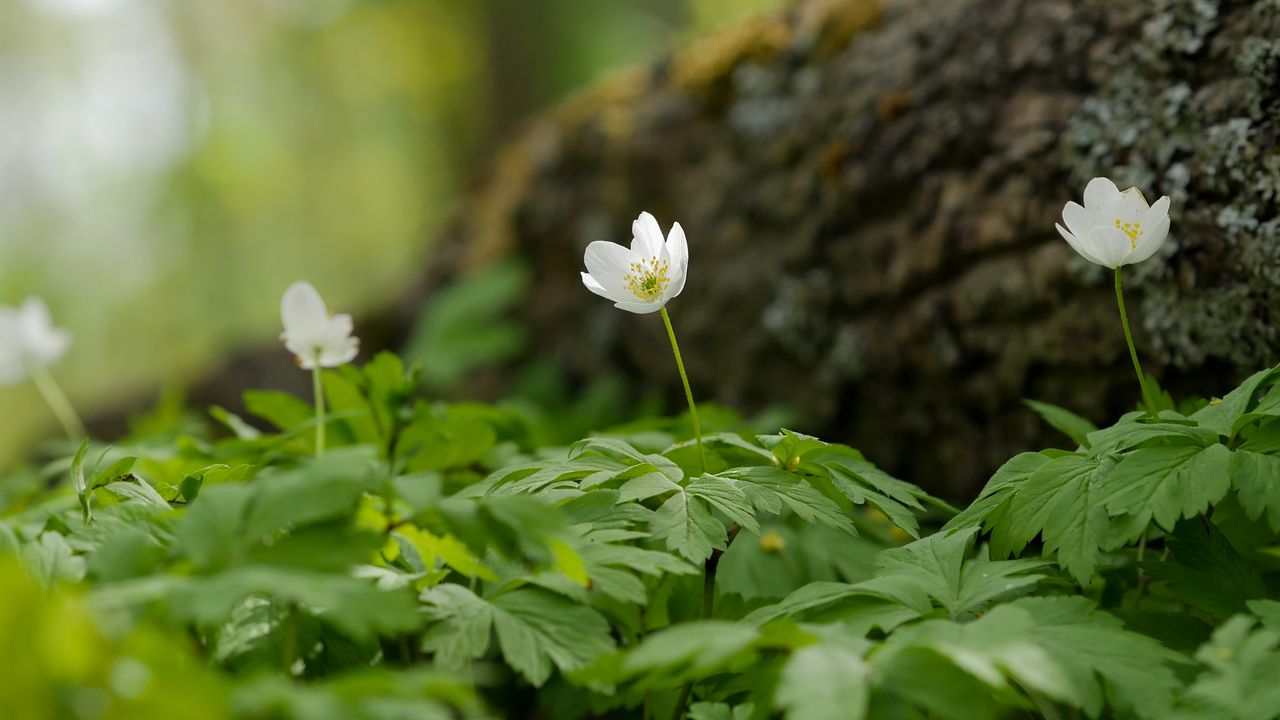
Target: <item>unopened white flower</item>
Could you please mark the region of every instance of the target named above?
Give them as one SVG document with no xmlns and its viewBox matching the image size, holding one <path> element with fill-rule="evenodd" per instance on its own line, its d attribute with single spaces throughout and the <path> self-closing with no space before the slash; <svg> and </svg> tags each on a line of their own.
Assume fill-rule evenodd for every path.
<svg viewBox="0 0 1280 720">
<path fill-rule="evenodd" d="M 1056 225 L 1059 232 L 1078 253 L 1091 262 L 1110 268 L 1141 262 L 1156 252 L 1166 240 L 1169 228 L 1169 199 L 1166 195 L 1149 206 L 1142 194 L 1136 187 L 1121 192 L 1111 180 L 1099 177 L 1090 181 L 1084 192 L 1084 206 L 1071 201 L 1064 207 L 1063 216 L 1066 226 Z"/>
<path fill-rule="evenodd" d="M 53 326 L 48 308 L 40 298 L 28 298 L 20 308 L 0 307 L 0 385 L 9 385 L 21 382 L 34 372 L 44 369 L 61 358 L 70 346 L 70 336 L 66 331 Z"/>
<path fill-rule="evenodd" d="M 587 271 L 580 274 L 588 290 L 613 302 L 617 308 L 640 314 L 653 313 L 663 308 L 668 301 L 679 295 L 685 284 L 688 262 L 688 251 L 686 237 L 679 223 L 675 223 L 665 241 L 661 229 L 653 215 L 645 211 L 632 223 L 633 238 L 630 248 L 611 242 L 595 241 L 587 247 L 584 258 Z"/>
<path fill-rule="evenodd" d="M 352 335 L 353 325 L 351 316 L 346 314 L 330 315 L 322 298 L 313 286 L 306 282 L 297 282 L 287 289 L 282 299 L 281 317 L 284 328 L 281 338 L 287 349 L 296 355 L 299 367 L 310 370 L 319 367 L 336 367 L 352 361 L 358 353 L 359 340 Z"/>
</svg>

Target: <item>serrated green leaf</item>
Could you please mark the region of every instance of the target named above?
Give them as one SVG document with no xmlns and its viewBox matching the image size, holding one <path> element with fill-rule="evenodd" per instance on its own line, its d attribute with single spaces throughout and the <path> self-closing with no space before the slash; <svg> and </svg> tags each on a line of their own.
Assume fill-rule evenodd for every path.
<svg viewBox="0 0 1280 720">
<path fill-rule="evenodd" d="M 703 501 L 682 490 L 672 495 L 659 507 L 650 520 L 649 529 L 654 538 L 664 541 L 667 548 L 678 553 L 691 562 L 700 563 L 710 557 L 713 550 L 725 548 L 727 529 L 718 519 L 714 517 Z"/>
<path fill-rule="evenodd" d="M 758 532 L 759 528 L 751 502 L 741 488 L 732 480 L 712 475 L 702 475 L 689 482 L 685 487 L 685 492 L 704 501 L 710 506 L 722 512 L 732 521 L 753 532 Z"/>
<path fill-rule="evenodd" d="M 980 526 L 991 529 L 994 520 L 1001 518 L 1003 509 L 1011 500 L 1016 489 L 1027 480 L 1043 465 L 1052 459 L 1042 453 L 1026 452 L 1017 455 L 1003 464 L 990 479 L 975 501 L 967 508 L 948 521 L 941 529 L 945 532 L 970 527 Z M 996 552 L 1002 556 L 1009 553 Z"/>
<path fill-rule="evenodd" d="M 1273 531 L 1280 533 L 1280 457 L 1243 448 L 1233 451 L 1229 470 L 1231 483 L 1236 490 L 1240 504 L 1251 519 L 1256 520 L 1265 515 L 1267 523 Z"/>
<path fill-rule="evenodd" d="M 1014 551 L 1018 552 L 1037 535 L 1043 536 L 1045 554 L 1057 551 L 1058 563 L 1082 585 L 1087 584 L 1095 569 L 1101 545 L 1109 527 L 1109 520 L 1099 498 L 1101 484 L 1114 463 L 1109 458 L 1091 457 L 1083 455 L 1067 455 L 1039 465 L 1029 478 L 1017 486 L 1011 498 L 1008 512 L 1003 521 Z"/>
<path fill-rule="evenodd" d="M 1218 434 L 1210 429 L 1200 427 L 1194 424 L 1169 422 L 1149 423 L 1128 421 L 1091 433 L 1087 436 L 1090 446 L 1090 454 L 1098 455 L 1130 449 L 1149 442 L 1157 441 L 1205 447 L 1218 442 Z"/>
<path fill-rule="evenodd" d="M 929 612 L 933 600 L 955 618 L 978 609 L 994 599 L 1029 588 L 1042 579 L 1044 575 L 1027 573 L 1045 566 L 1045 562 L 1032 560 L 990 561 L 984 551 L 975 559 L 968 559 L 977 529 L 973 528 L 948 534 L 936 534 L 902 547 L 883 551 L 877 559 L 876 578 L 859 584 L 858 587 L 884 593 L 923 615 Z"/>
<path fill-rule="evenodd" d="M 1217 718 L 1232 718 L 1236 720 L 1269 720 L 1276 717 L 1280 704 L 1280 683 L 1275 682 L 1280 675 L 1280 633 L 1268 628 L 1257 628 L 1252 619 L 1246 616 L 1236 616 L 1217 629 L 1211 640 L 1197 652 L 1196 658 L 1207 668 L 1186 691 L 1177 717 L 1201 720 Z"/>
<path fill-rule="evenodd" d="M 1119 462 L 1102 483 L 1099 499 L 1112 514 L 1129 514 L 1141 519 L 1152 519 L 1163 528 L 1172 528 L 1178 519 L 1195 516 L 1225 496 L 1231 484 L 1230 468 L 1232 452 L 1222 445 L 1214 444 L 1207 447 L 1191 446 L 1162 446 L 1142 448 L 1134 451 Z"/>
<path fill-rule="evenodd" d="M 490 605 L 463 586 L 446 583 L 423 591 L 419 598 L 428 606 L 428 615 L 434 622 L 423 637 L 421 649 L 434 654 L 435 663 L 445 668 L 461 668 L 468 662 L 486 654 L 490 645 L 493 613 Z"/>
<path fill-rule="evenodd" d="M 559 595 L 539 589 L 525 588 L 500 595 L 492 601 L 494 628 L 504 657 L 509 665 L 535 686 L 541 686 L 550 675 L 552 665 L 564 672 L 584 667 L 601 655 L 615 649 L 608 622 L 593 609 L 570 601 Z"/>
<path fill-rule="evenodd" d="M 1238 387 L 1220 400 L 1214 401 L 1192 414 L 1190 418 L 1198 422 L 1201 427 L 1206 428 L 1228 439 L 1233 438 L 1239 427 L 1237 423 L 1245 416 L 1254 395 L 1260 386 L 1275 375 L 1276 369 L 1267 369 L 1253 374 Z"/>
<path fill-rule="evenodd" d="M 1263 577 L 1256 565 L 1241 556 L 1222 532 L 1210 524 L 1211 533 L 1199 522 L 1185 520 L 1178 523 L 1171 537 L 1166 539 L 1165 545 L 1172 553 L 1172 561 L 1147 563 L 1144 568 L 1152 577 L 1164 581 L 1176 596 L 1195 607 L 1223 619 L 1246 610 L 1247 601 L 1266 597 L 1268 593 Z"/>
<path fill-rule="evenodd" d="M 818 522 L 850 534 L 856 534 L 857 530 L 850 518 L 844 514 L 836 503 L 817 490 L 799 475 L 768 466 L 729 469 L 719 475 L 743 483 L 743 490 L 749 493 L 756 507 L 761 510 L 775 513 L 786 507 L 806 522 Z"/>
</svg>

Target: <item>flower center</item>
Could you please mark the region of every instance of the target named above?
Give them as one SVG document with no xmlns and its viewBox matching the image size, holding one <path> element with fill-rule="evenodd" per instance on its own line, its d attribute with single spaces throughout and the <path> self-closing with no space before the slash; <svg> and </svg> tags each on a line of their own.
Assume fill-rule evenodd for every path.
<svg viewBox="0 0 1280 720">
<path fill-rule="evenodd" d="M 670 282 L 669 275 L 669 262 L 654 257 L 630 263 L 630 271 L 625 277 L 626 287 L 635 295 L 642 300 L 652 302 L 660 299 Z"/>
<path fill-rule="evenodd" d="M 1115 226 L 1119 229 L 1130 239 L 1131 245 L 1131 249 L 1135 249 L 1138 238 L 1143 234 L 1141 223 L 1137 222 L 1130 223 L 1121 221 L 1120 219 L 1115 219 Z"/>
</svg>

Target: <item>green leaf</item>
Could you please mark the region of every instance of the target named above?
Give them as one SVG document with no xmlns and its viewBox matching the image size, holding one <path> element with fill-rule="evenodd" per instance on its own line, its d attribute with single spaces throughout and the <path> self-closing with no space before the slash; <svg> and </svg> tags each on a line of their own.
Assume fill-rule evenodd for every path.
<svg viewBox="0 0 1280 720">
<path fill-rule="evenodd" d="M 968 558 L 977 529 L 973 528 L 946 534 L 936 534 L 902 547 L 883 551 L 877 559 L 876 577 L 857 586 L 861 588 L 877 591 L 894 598 L 923 615 L 931 610 L 930 600 L 935 601 L 954 618 L 979 609 L 992 600 L 1030 587 L 1045 576 L 1027 572 L 1044 567 L 1045 562 L 1030 560 L 993 561 L 986 558 L 985 550 L 975 559 Z"/>
<path fill-rule="evenodd" d="M 594 610 L 542 589 L 527 587 L 499 595 L 491 601 L 481 599 L 460 585 L 442 585 L 422 592 L 421 599 L 431 607 L 429 614 L 440 623 L 428 630 L 423 642 L 424 650 L 437 653 L 437 661 L 447 667 L 455 667 L 488 651 L 491 626 L 496 633 L 500 649 L 506 662 L 534 686 L 541 687 L 550 676 L 553 665 L 564 673 L 581 668 L 614 649 L 607 621 Z"/>
<path fill-rule="evenodd" d="M 1005 462 L 990 479 L 977 498 L 971 505 L 948 521 L 942 528 L 943 532 L 971 527 L 983 527 L 990 529 L 1004 518 L 1006 508 L 1020 485 L 1024 483 L 1043 465 L 1052 459 L 1044 454 L 1036 452 L 1024 452 Z M 1011 548 L 1008 552 L 996 551 L 997 556 L 1005 556 L 1012 552 Z"/>
<path fill-rule="evenodd" d="M 649 530 L 653 537 L 664 541 L 667 548 L 676 552 L 692 562 L 700 563 L 710 557 L 714 549 L 725 549 L 727 529 L 718 519 L 714 517 L 703 501 L 682 489 L 667 499 L 656 511 L 649 523 Z"/>
<path fill-rule="evenodd" d="M 1089 434 L 1090 454 L 1097 455 L 1131 449 L 1148 442 L 1161 441 L 1166 443 L 1189 444 L 1205 447 L 1218 442 L 1218 434 L 1211 429 L 1199 427 L 1193 424 L 1169 422 L 1150 423 L 1126 421 L 1109 428 L 1102 429 Z"/>
<path fill-rule="evenodd" d="M 1236 489 L 1239 502 L 1251 520 L 1256 520 L 1265 514 L 1267 523 L 1273 531 L 1280 533 L 1280 457 L 1253 451 L 1242 447 L 1233 452 L 1229 471 L 1232 485 Z"/>
<path fill-rule="evenodd" d="M 1070 411 L 1055 405 L 1039 401 L 1027 399 L 1024 403 L 1038 414 L 1051 426 L 1063 433 L 1080 446 L 1086 449 L 1090 447 L 1088 435 L 1097 430 L 1096 426 L 1088 420 Z"/>
<path fill-rule="evenodd" d="M 875 605 L 881 605 L 886 612 L 883 617 L 884 623 L 878 626 L 887 631 L 899 624 L 919 617 L 922 613 L 916 610 L 898 605 L 893 594 L 880 591 L 866 583 L 854 584 L 827 582 L 812 582 L 798 588 L 778 603 L 756 609 L 742 619 L 741 623 L 757 626 L 783 618 L 790 618 L 815 610 L 837 605 L 852 598 L 872 599 Z M 926 611 L 931 609 L 927 598 L 916 604 L 925 606 Z"/>
<path fill-rule="evenodd" d="M 758 532 L 759 528 L 751 501 L 740 487 L 732 480 L 712 475 L 704 475 L 690 481 L 685 487 L 685 492 L 704 501 L 710 506 L 722 512 L 732 521 L 753 532 Z"/>
<path fill-rule="evenodd" d="M 128 456 L 119 459 L 103 470 L 95 472 L 92 479 L 88 483 L 88 488 L 92 489 L 106 485 L 115 481 L 127 478 L 139 458 L 132 456 Z"/>
<path fill-rule="evenodd" d="M 822 453 L 814 459 L 815 464 L 826 470 L 834 487 L 853 503 L 860 505 L 868 503 L 885 515 L 892 523 L 914 538 L 919 539 L 919 528 L 914 513 L 923 510 L 922 500 L 930 499 L 924 492 L 915 486 L 890 476 L 852 450 L 841 446 L 830 446 L 831 454 Z"/>
<path fill-rule="evenodd" d="M 598 533 L 594 536 L 588 536 L 579 548 L 594 589 L 619 601 L 647 605 L 648 600 L 644 584 L 633 573 L 641 573 L 653 576 L 698 574 L 699 569 L 669 553 L 645 549 L 629 545 L 599 541 L 603 534 Z"/>
<path fill-rule="evenodd" d="M 428 615 L 435 622 L 424 636 L 422 643 L 423 650 L 434 654 L 434 662 L 444 668 L 462 668 L 470 661 L 484 656 L 490 647 L 493 610 L 489 604 L 461 585 L 445 583 L 423 591 L 419 598 L 428 606 Z"/>
<path fill-rule="evenodd" d="M 878 655 L 872 659 L 876 671 L 878 692 L 872 718 L 907 718 L 911 720 L 989 720 L 1006 715 L 990 687 L 944 656 L 928 648 L 910 647 L 895 653 Z"/>
<path fill-rule="evenodd" d="M 1256 627 L 1252 618 L 1237 615 L 1216 630 L 1211 640 L 1197 652 L 1196 658 L 1207 668 L 1185 692 L 1179 717 L 1200 719 L 1227 718 L 1242 720 L 1269 720 L 1276 717 L 1280 702 L 1280 652 L 1280 633 L 1272 629 Z"/>
<path fill-rule="evenodd" d="M 1073 679 L 1074 691 L 1072 698 L 1063 698 L 1083 708 L 1088 715 L 1096 716 L 1104 701 L 1099 682 L 1105 681 L 1118 701 L 1119 708 L 1130 707 L 1144 718 L 1165 718 L 1170 700 L 1180 683 L 1170 666 L 1184 661 L 1181 655 L 1165 648 L 1150 638 L 1123 630 L 1121 621 L 1095 608 L 1089 600 L 1081 597 L 1018 598 L 1008 606 L 1027 611 L 1035 621 L 1034 638 Z M 994 612 L 983 618 L 991 625 L 998 625 L 1002 619 Z"/>
<path fill-rule="evenodd" d="M 79 582 L 85 576 L 85 560 L 75 554 L 65 538 L 57 532 L 44 532 L 34 541 L 23 546 L 19 554 L 20 559 L 32 577 L 45 586 L 49 587 L 62 582 Z"/>
<path fill-rule="evenodd" d="M 1014 551 L 1019 551 L 1037 535 L 1043 535 L 1045 553 L 1057 552 L 1058 563 L 1082 585 L 1087 584 L 1095 569 L 1101 544 L 1110 524 L 1099 497 L 1102 484 L 1114 463 L 1110 459 L 1080 455 L 1066 455 L 1039 465 L 1032 475 L 1014 490 L 1007 515 L 1003 521 Z"/>
<path fill-rule="evenodd" d="M 1174 562 L 1155 562 L 1146 564 L 1144 568 L 1152 577 L 1165 582 L 1176 596 L 1195 607 L 1223 619 L 1247 610 L 1246 601 L 1267 597 L 1268 593 L 1262 575 L 1257 566 L 1240 555 L 1221 531 L 1211 524 L 1212 532 L 1208 532 L 1200 522 L 1185 520 L 1178 523 L 1171 537 L 1166 539 L 1165 545 L 1172 553 Z"/>
<path fill-rule="evenodd" d="M 803 479 L 800 475 L 768 466 L 728 469 L 719 475 L 743 483 L 743 490 L 749 492 L 756 508 L 766 512 L 779 513 L 784 506 L 806 522 L 817 522 L 850 534 L 858 533 L 852 521 L 835 502 L 828 498 Z"/>
<path fill-rule="evenodd" d="M 159 601 L 174 619 L 206 625 L 220 625 L 228 621 L 246 598 L 257 595 L 266 596 L 279 603 L 292 604 L 330 624 L 336 629 L 357 640 L 369 640 L 379 635 L 390 635 L 418 630 L 424 620 L 413 594 L 404 588 L 382 590 L 367 580 L 329 573 L 283 567 L 248 566 L 229 569 L 209 577 L 155 575 L 99 587 L 93 598 L 107 607 Z"/>
<path fill-rule="evenodd" d="M 1247 603 L 1248 608 L 1251 612 L 1262 620 L 1263 625 L 1269 629 L 1280 633 L 1280 601 L 1268 600 L 1254 600 Z"/>
<path fill-rule="evenodd" d="M 732 622 L 713 620 L 703 620 L 676 625 L 650 634 L 637 647 L 625 655 L 620 668 L 622 678 L 638 678 L 639 687 L 673 687 L 686 680 L 701 679 L 736 666 L 748 664 L 755 656 L 754 644 L 760 635 L 757 630 Z"/>
<path fill-rule="evenodd" d="M 1188 446 L 1159 446 L 1138 449 L 1126 456 L 1107 476 L 1098 498 L 1112 514 L 1130 514 L 1144 524 L 1151 519 L 1164 528 L 1172 528 L 1178 519 L 1195 516 L 1225 496 L 1231 484 L 1230 468 L 1232 452 L 1220 443 L 1206 447 Z"/>
<path fill-rule="evenodd" d="M 71 479 L 73 488 L 77 495 L 82 509 L 83 518 L 87 522 L 92 520 L 92 513 L 90 505 L 90 500 L 84 467 L 85 459 L 89 445 L 89 440 L 87 437 L 79 447 L 71 463 Z"/>
<path fill-rule="evenodd" d="M 1260 386 L 1275 375 L 1276 369 L 1267 369 L 1253 374 L 1238 387 L 1220 400 L 1212 401 L 1189 417 L 1194 420 L 1202 427 L 1210 430 L 1230 440 L 1239 429 L 1239 421 L 1244 417 L 1255 393 Z"/>
<path fill-rule="evenodd" d="M 246 391 L 243 397 L 246 410 L 251 414 L 270 423 L 282 431 L 289 432 L 315 419 L 315 409 L 308 403 L 290 394 L 278 391 Z"/>
<path fill-rule="evenodd" d="M 859 653 L 843 646 L 827 644 L 816 644 L 797 650 L 783 666 L 774 701 L 777 708 L 784 711 L 786 717 L 807 720 L 861 720 L 866 717 L 870 692 L 869 683 L 870 669 Z"/>
</svg>

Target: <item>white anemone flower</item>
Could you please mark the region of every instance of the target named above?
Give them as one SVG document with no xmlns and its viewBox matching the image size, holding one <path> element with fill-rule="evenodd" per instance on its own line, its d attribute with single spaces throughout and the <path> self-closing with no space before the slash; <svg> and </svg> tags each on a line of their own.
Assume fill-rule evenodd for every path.
<svg viewBox="0 0 1280 720">
<path fill-rule="evenodd" d="M 649 314 L 662 309 L 667 302 L 680 294 L 685 284 L 688 262 L 688 249 L 685 234 L 679 223 L 675 223 L 665 240 L 657 220 L 649 212 L 643 212 L 632 224 L 633 239 L 629 248 L 612 242 L 594 241 L 586 248 L 584 260 L 588 272 L 581 273 L 584 285 L 594 293 L 612 301 L 617 308 L 638 314 Z"/>
<path fill-rule="evenodd" d="M 70 336 L 66 331 L 53 326 L 48 307 L 40 298 L 28 298 L 20 308 L 0 307 L 0 385 L 11 385 L 19 383 L 50 366 L 65 354 L 70 344 Z"/>
<path fill-rule="evenodd" d="M 1091 262 L 1111 269 L 1143 261 L 1155 253 L 1167 239 L 1169 227 L 1169 198 L 1165 195 L 1150 206 L 1136 187 L 1121 192 L 1110 179 L 1098 177 L 1089 182 L 1084 193 L 1084 206 L 1069 201 L 1062 212 L 1066 227 L 1056 225 L 1059 232 L 1080 255 Z"/>
<path fill-rule="evenodd" d="M 282 298 L 281 317 L 284 328 L 281 338 L 287 349 L 296 356 L 299 367 L 310 370 L 322 367 L 336 367 L 351 362 L 358 354 L 359 340 L 352 335 L 353 323 L 349 314 L 330 314 L 322 298 L 313 286 L 306 282 L 297 282 L 289 287 Z"/>
</svg>

